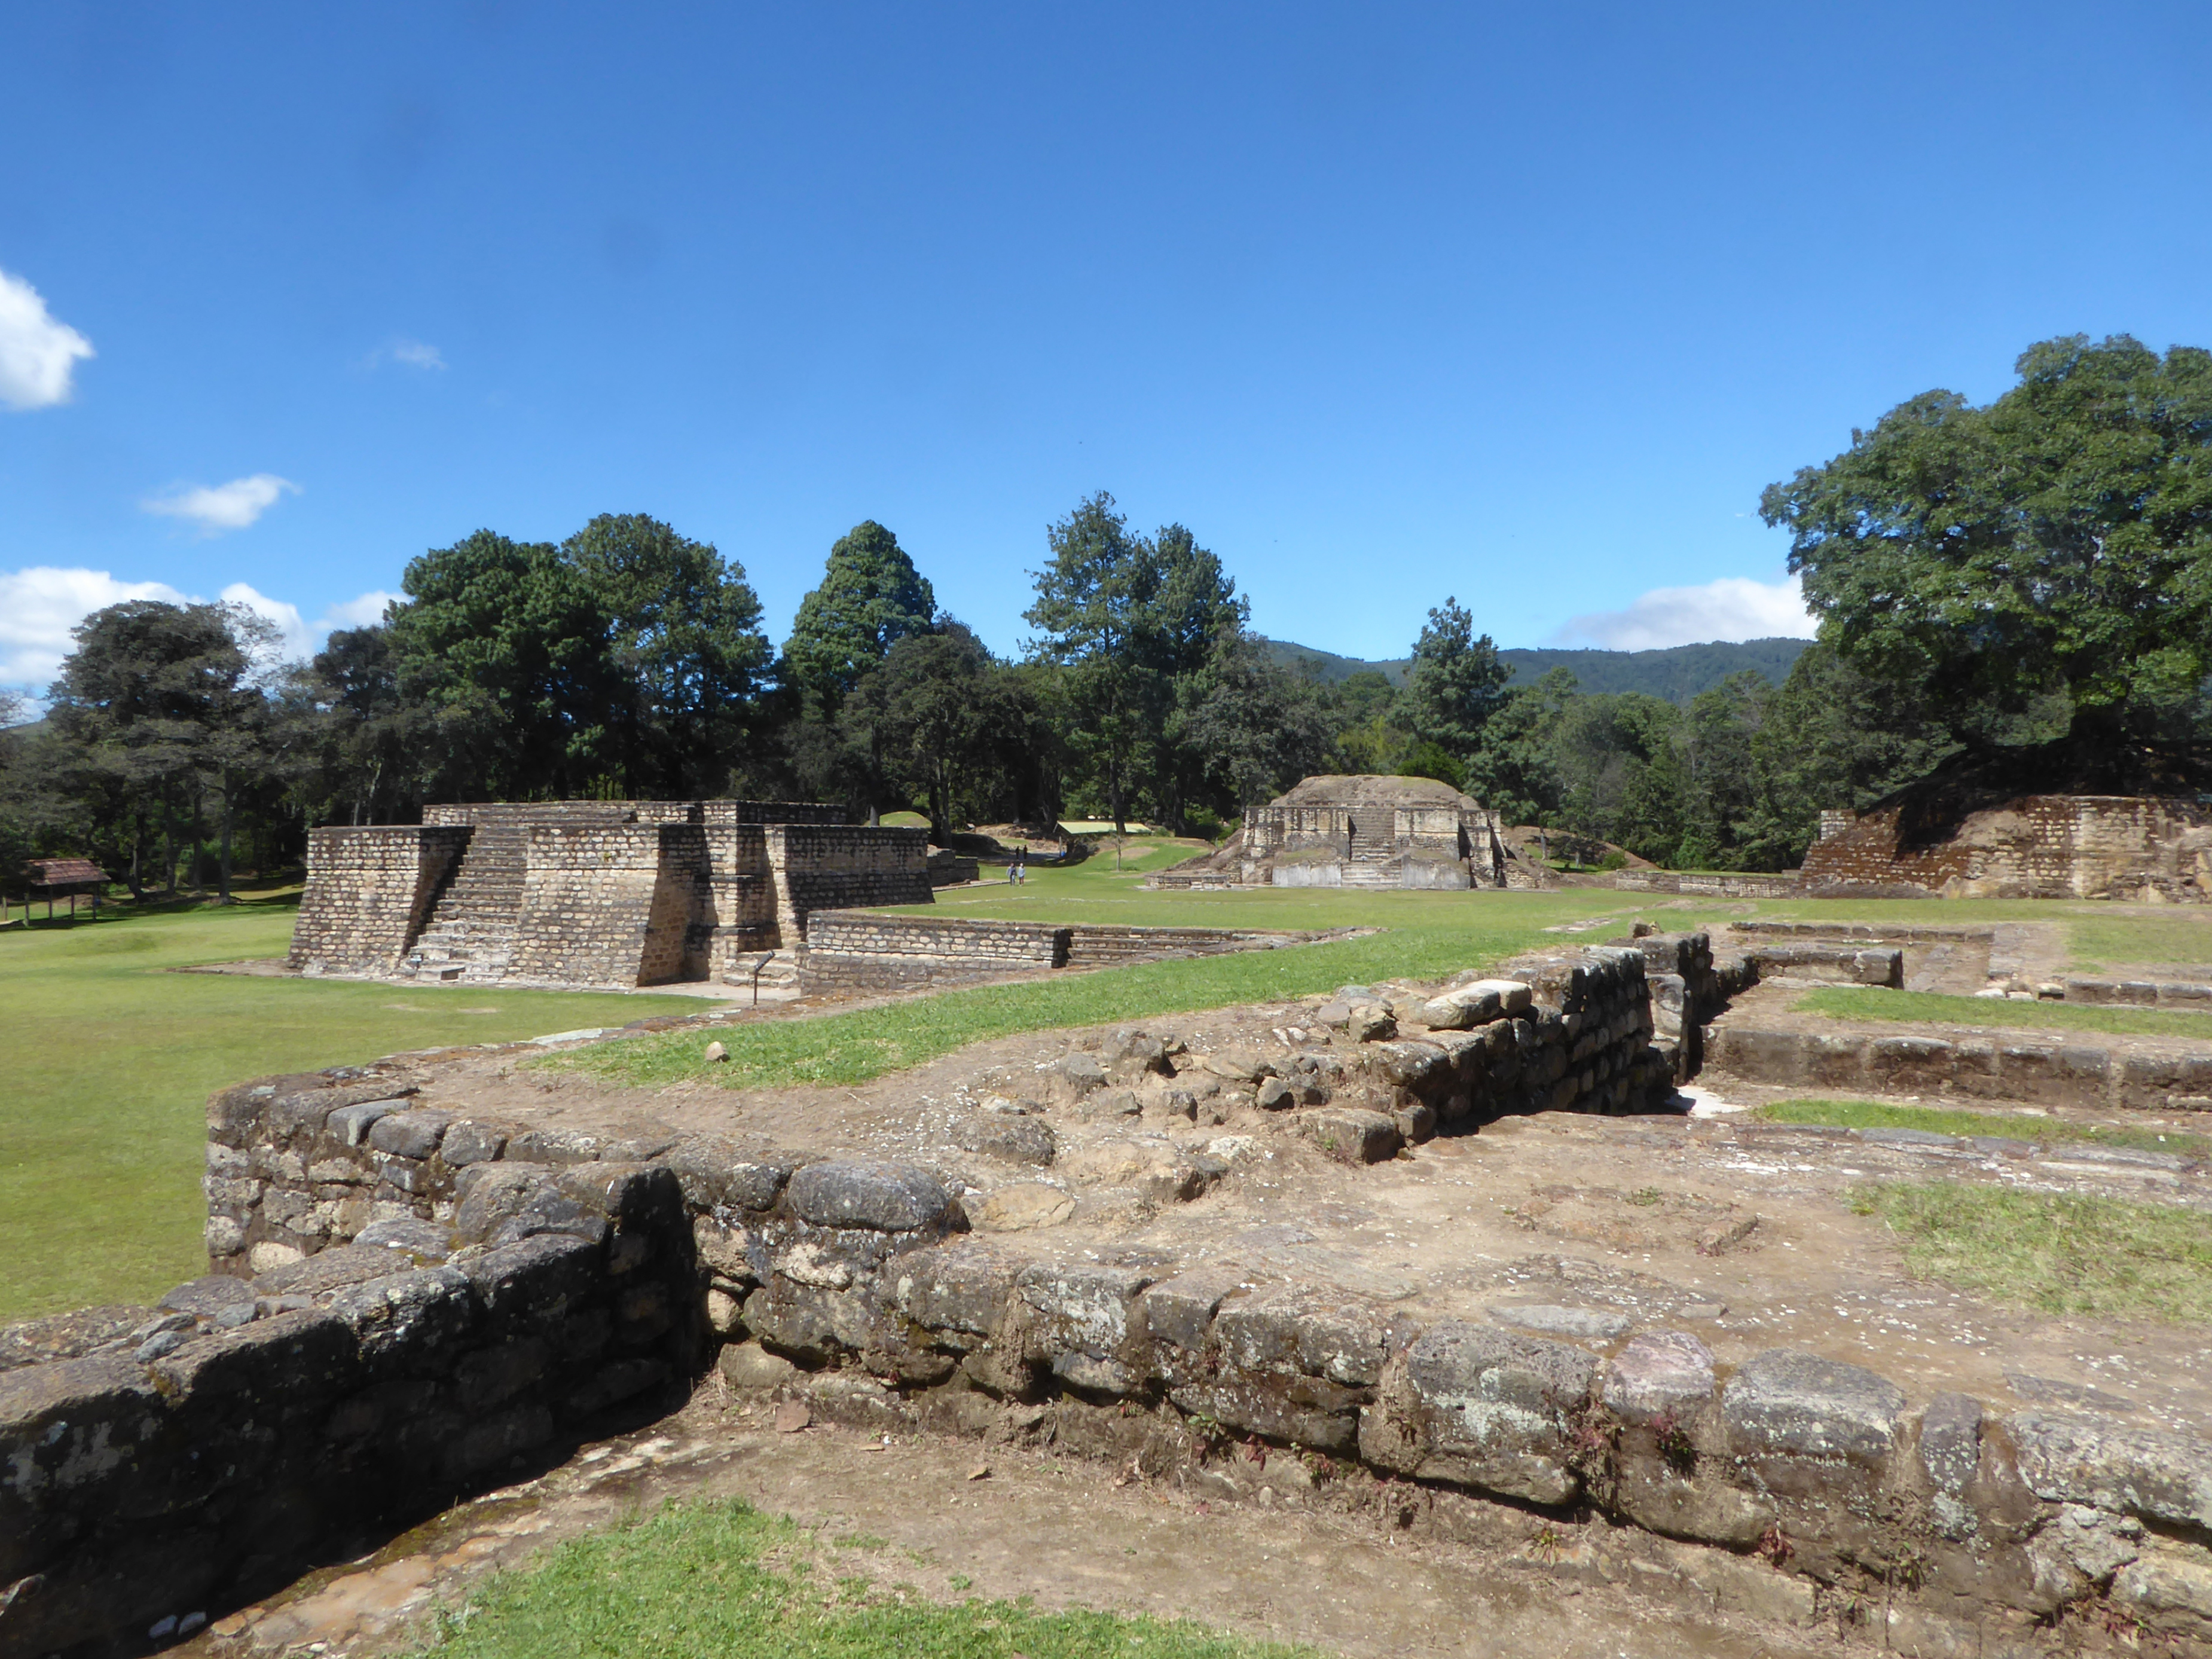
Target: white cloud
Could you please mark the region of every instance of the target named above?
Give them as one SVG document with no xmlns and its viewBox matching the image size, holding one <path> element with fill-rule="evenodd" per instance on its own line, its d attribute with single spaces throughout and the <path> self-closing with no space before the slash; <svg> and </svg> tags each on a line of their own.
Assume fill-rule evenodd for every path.
<svg viewBox="0 0 2212 1659">
<path fill-rule="evenodd" d="M 74 365 L 78 359 L 94 357 L 95 350 L 83 335 L 51 315 L 41 295 L 28 282 L 0 270 L 0 403 L 17 410 L 30 410 L 67 402 L 71 395 Z"/>
<path fill-rule="evenodd" d="M 1816 633 L 1815 623 L 1804 605 L 1797 576 L 1765 584 L 1749 578 L 1723 578 L 1698 586 L 1650 590 L 1621 611 L 1574 617 L 1552 637 L 1553 644 L 1593 644 L 1612 649 L 1642 650 L 1710 641 L 1736 641 L 1774 636 L 1810 638 Z"/>
<path fill-rule="evenodd" d="M 388 605 L 409 604 L 404 595 L 374 589 L 351 600 L 329 607 L 319 626 L 325 634 L 340 628 L 359 628 L 381 623 Z"/>
<path fill-rule="evenodd" d="M 445 371 L 448 366 L 436 345 L 404 337 L 396 337 L 388 343 L 370 352 L 361 366 L 372 371 L 388 362 L 426 372 Z"/>
<path fill-rule="evenodd" d="M 185 519 L 199 526 L 204 537 L 249 527 L 285 493 L 300 494 L 301 487 L 289 480 L 262 472 L 216 486 L 180 486 L 167 495 L 146 500 L 141 507 L 149 513 Z"/>
<path fill-rule="evenodd" d="M 185 595 L 161 582 L 127 583 L 116 580 L 109 572 L 82 568 L 34 567 L 13 572 L 0 572 L 0 683 L 28 686 L 42 691 L 58 673 L 63 659 L 74 647 L 70 631 L 92 611 L 131 599 L 155 599 L 179 605 L 189 602 Z"/>
<path fill-rule="evenodd" d="M 41 696 L 75 645 L 70 631 L 91 612 L 129 599 L 155 599 L 178 605 L 198 603 L 198 599 L 160 582 L 121 583 L 107 572 L 79 568 L 37 567 L 0 574 L 0 686 L 19 686 Z M 328 606 L 318 620 L 307 621 L 296 605 L 265 595 L 242 581 L 224 587 L 220 599 L 246 606 L 274 624 L 280 636 L 276 654 L 279 660 L 303 659 L 320 649 L 333 629 L 380 622 L 388 604 L 404 598 L 377 589 Z"/>
</svg>

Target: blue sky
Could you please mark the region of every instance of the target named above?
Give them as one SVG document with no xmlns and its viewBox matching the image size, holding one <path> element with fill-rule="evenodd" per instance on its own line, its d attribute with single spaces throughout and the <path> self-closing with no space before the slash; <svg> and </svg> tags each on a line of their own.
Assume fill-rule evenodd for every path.
<svg viewBox="0 0 2212 1659">
<path fill-rule="evenodd" d="M 2028 342 L 2075 331 L 2212 345 L 2212 9 L 2201 5 L 1341 7 L 533 8 L 483 0 L 437 6 L 23 7 L 9 14 L 0 184 L 0 682 L 41 685 L 82 609 L 128 592 L 250 595 L 286 621 L 296 645 L 374 610 L 412 556 L 482 527 L 557 540 L 598 511 L 650 511 L 743 562 L 779 641 L 834 537 L 864 516 L 893 526 L 951 611 L 1012 653 L 1048 521 L 1102 487 L 1144 528 L 1180 519 L 1228 562 L 1264 632 L 1359 656 L 1401 654 L 1429 607 L 1455 593 L 1501 643 L 1656 643 L 1793 629 L 1782 538 L 1757 523 L 1758 491 L 1928 386 L 1995 396 Z"/>
</svg>

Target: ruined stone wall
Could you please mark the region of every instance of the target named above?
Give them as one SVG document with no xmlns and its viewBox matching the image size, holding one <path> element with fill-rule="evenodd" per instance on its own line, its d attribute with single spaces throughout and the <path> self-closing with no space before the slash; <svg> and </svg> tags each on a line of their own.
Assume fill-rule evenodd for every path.
<svg viewBox="0 0 2212 1659">
<path fill-rule="evenodd" d="M 528 832 L 527 864 L 510 971 L 518 978 L 608 984 L 649 984 L 704 975 L 706 935 L 693 936 L 693 924 L 711 927 L 710 894 L 704 830 L 689 823 L 607 823 L 586 826 L 534 824 Z"/>
<path fill-rule="evenodd" d="M 452 1167 L 439 1156 L 446 1119 L 358 1102 L 356 1093 L 318 1075 L 240 1087 L 211 1103 L 210 1159 L 248 1167 L 407 1165 L 448 1195 L 437 1225 L 403 1218 L 428 1206 L 394 1187 L 386 1222 L 335 1234 L 318 1255 L 266 1251 L 258 1281 L 218 1274 L 178 1287 L 153 1309 L 100 1309 L 14 1328 L 0 1376 L 0 1651 L 33 1655 L 97 1644 L 137 1651 L 157 1620 L 208 1617 L 276 1589 L 380 1524 L 404 1528 L 459 1493 L 501 1484 L 616 1406 L 697 1370 L 703 1355 L 690 1225 L 679 1180 L 667 1166 L 593 1162 L 565 1168 L 489 1160 L 505 1137 L 453 1138 Z M 367 1132 L 388 1122 L 402 1132 L 379 1137 L 403 1152 L 374 1151 Z"/>
<path fill-rule="evenodd" d="M 1068 928 L 1046 924 L 988 919 L 902 915 L 868 911 L 820 910 L 810 916 L 805 946 L 799 957 L 802 988 L 808 992 L 839 989 L 881 989 L 1065 966 L 1069 960 Z"/>
<path fill-rule="evenodd" d="M 1831 896 L 1915 892 L 1966 897 L 2082 898 L 2204 902 L 2212 898 L 2212 806 L 2166 797 L 2021 796 L 2000 806 L 1968 814 L 1957 823 L 1923 828 L 1898 805 L 1869 812 L 1808 848 L 1803 868 L 1805 891 Z"/>
<path fill-rule="evenodd" d="M 1171 957 L 1218 954 L 1297 942 L 1297 935 L 1200 927 L 1127 927 L 1102 924 L 1070 924 L 1067 966 L 1085 968 Z"/>
<path fill-rule="evenodd" d="M 1801 890 L 1799 873 L 1681 872 L 1656 870 L 1625 869 L 1611 873 L 1609 884 L 1620 890 L 1735 897 L 1786 897 L 1796 896 Z"/>
<path fill-rule="evenodd" d="M 309 832 L 307 878 L 287 961 L 294 970 L 308 974 L 389 973 L 394 969 L 423 927 L 442 884 L 467 845 L 471 831 L 466 827 L 379 826 L 359 828 L 326 827 Z"/>
<path fill-rule="evenodd" d="M 2057 1618 L 2090 1591 L 2090 1556 L 2129 1634 L 2203 1636 L 2212 1462 L 2189 1433 L 2042 1407 L 1998 1416 L 1958 1393 L 1920 1401 L 1876 1371 L 1795 1350 L 1765 1350 L 1730 1369 L 1684 1330 L 1565 1340 L 1330 1286 L 1198 1265 L 1174 1273 L 969 1236 L 959 1201 L 921 1168 L 823 1154 L 762 1158 L 710 1136 L 621 1141 L 410 1106 L 401 1077 L 356 1069 L 228 1089 L 210 1103 L 210 1249 L 222 1265 L 259 1278 L 196 1280 L 149 1309 L 98 1309 L 8 1329 L 0 1352 L 0 1646 L 29 1654 L 135 1638 L 157 1619 L 216 1615 L 270 1590 L 375 1519 L 400 1525 L 447 1497 L 512 1480 L 516 1463 L 589 1429 L 596 1413 L 720 1360 L 736 1388 L 780 1376 L 822 1416 L 882 1430 L 976 1431 L 994 1401 L 1018 1402 L 1066 1449 L 1144 1452 L 1152 1470 L 1205 1459 L 1209 1439 L 1292 1453 L 1334 1476 L 1398 1483 L 1424 1503 L 1491 1501 L 1540 1516 L 1580 1510 L 1705 1546 L 1795 1607 L 1875 1606 L 1901 1651 L 1975 1651 L 1986 1622 Z M 1645 964 L 1711 973 L 1695 935 L 1527 964 L 1520 980 L 1462 978 L 1429 1011 L 1466 1028 L 1397 1041 L 1355 1004 L 1316 1014 L 1347 1030 L 1341 1062 L 1441 1119 L 1486 1103 L 1637 1110 L 1664 1089 L 1649 1051 Z M 1364 1157 L 1376 1111 L 1297 1109 L 1342 1158 Z M 319 1237 L 264 1226 L 280 1194 L 314 1206 L 338 1190 Z M 1280 1101 L 1291 1086 L 1265 1067 L 1237 1073 Z"/>
<path fill-rule="evenodd" d="M 794 948 L 806 937 L 807 918 L 816 910 L 933 903 L 933 892 L 927 875 L 927 832 L 921 828 L 777 824 L 764 826 L 767 860 L 775 879 L 778 927 L 785 948 Z"/>
</svg>

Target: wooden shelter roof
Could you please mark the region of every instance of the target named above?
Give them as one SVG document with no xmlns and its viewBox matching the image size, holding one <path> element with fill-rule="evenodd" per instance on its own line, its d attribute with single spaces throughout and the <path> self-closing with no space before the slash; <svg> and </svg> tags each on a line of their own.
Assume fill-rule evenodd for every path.
<svg viewBox="0 0 2212 1659">
<path fill-rule="evenodd" d="M 42 890 L 88 885 L 104 885 L 107 880 L 106 873 L 87 859 L 31 860 L 26 866 L 27 880 L 32 888 Z"/>
</svg>

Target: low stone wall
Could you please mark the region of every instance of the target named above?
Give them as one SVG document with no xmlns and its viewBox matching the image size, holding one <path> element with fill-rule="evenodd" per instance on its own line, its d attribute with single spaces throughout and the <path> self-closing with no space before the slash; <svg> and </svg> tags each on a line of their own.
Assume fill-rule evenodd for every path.
<svg viewBox="0 0 2212 1659">
<path fill-rule="evenodd" d="M 596 1163 L 565 1170 L 512 1164 L 479 1164 L 441 1224 L 388 1220 L 305 1260 L 272 1266 L 255 1283 L 219 1273 L 176 1288 L 155 1309 L 98 1309 L 12 1328 L 0 1380 L 0 1650 L 15 1655 L 143 1645 L 149 1630 L 187 1635 L 209 1616 L 268 1593 L 324 1560 L 357 1554 L 364 1540 L 428 1515 L 455 1495 L 501 1483 L 615 1405 L 696 1372 L 702 1358 L 696 1272 L 680 1182 L 668 1167 Z M 252 1158 L 325 1135 L 341 1145 L 347 1132 L 315 1121 L 349 1092 L 321 1079 L 294 1079 L 219 1096 L 215 1116 Z"/>
<path fill-rule="evenodd" d="M 360 828 L 325 827 L 309 831 L 306 884 L 288 957 L 289 967 L 304 974 L 381 974 L 393 971 L 424 925 L 442 884 L 467 846 L 471 832 L 466 827 L 379 826 Z"/>
<path fill-rule="evenodd" d="M 1620 890 L 1731 897 L 1780 898 L 1799 896 L 1802 890 L 1796 871 L 1775 874 L 1692 872 L 1626 869 L 1612 872 L 1609 884 Z"/>
<path fill-rule="evenodd" d="M 2071 1039 L 1832 1030 L 1765 1028 L 1741 1012 L 1727 1015 L 1707 1029 L 1705 1038 L 1706 1065 L 1748 1082 L 1789 1088 L 1829 1088 L 1865 1092 L 1951 1096 L 2083 1109 L 2212 1111 L 2212 1054 L 2123 1048 L 2086 1036 Z"/>
<path fill-rule="evenodd" d="M 2069 977 L 2063 981 L 2065 1001 L 2087 1004 L 2152 1006 L 2212 1012 L 2212 985 L 2198 981 L 2117 981 L 2089 977 Z"/>
<path fill-rule="evenodd" d="M 1986 927 L 1773 921 L 1746 919 L 1729 923 L 1731 932 L 1740 935 L 1838 941 L 1867 941 L 1899 944 L 1988 943 L 1996 937 L 1994 927 Z"/>
<path fill-rule="evenodd" d="M 1146 927 L 1079 923 L 1070 925 L 1067 966 L 1087 967 L 1161 957 L 1217 954 L 1255 948 L 1267 948 L 1297 942 L 1297 935 L 1199 927 Z"/>
<path fill-rule="evenodd" d="M 1898 948 L 1814 944 L 1791 944 L 1759 946 L 1747 952 L 1761 979 L 1790 978 L 1897 988 L 1904 986 L 1903 952 Z"/>
<path fill-rule="evenodd" d="M 808 993 L 840 989 L 885 989 L 958 979 L 1063 967 L 1069 960 L 1068 927 L 1046 924 L 988 919 L 905 915 L 869 911 L 823 910 L 811 915 L 806 948 L 799 955 L 800 985 Z"/>
</svg>

